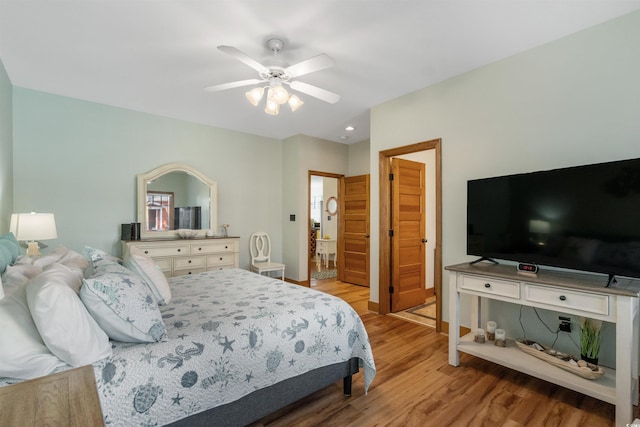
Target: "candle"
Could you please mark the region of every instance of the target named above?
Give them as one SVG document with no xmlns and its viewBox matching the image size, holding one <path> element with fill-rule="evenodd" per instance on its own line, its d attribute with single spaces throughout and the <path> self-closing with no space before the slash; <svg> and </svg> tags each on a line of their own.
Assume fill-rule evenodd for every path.
<svg viewBox="0 0 640 427">
<path fill-rule="evenodd" d="M 495 340 L 495 333 L 497 325 L 495 321 L 488 321 L 487 324 L 487 339 L 491 341 Z"/>
<path fill-rule="evenodd" d="M 495 332 L 495 345 L 501 347 L 505 347 L 506 345 L 506 334 L 505 330 L 501 329 L 496 329 Z"/>
<path fill-rule="evenodd" d="M 485 333 L 484 329 L 480 328 L 478 328 L 475 332 L 474 341 L 478 343 L 484 343 L 485 341 Z"/>
</svg>

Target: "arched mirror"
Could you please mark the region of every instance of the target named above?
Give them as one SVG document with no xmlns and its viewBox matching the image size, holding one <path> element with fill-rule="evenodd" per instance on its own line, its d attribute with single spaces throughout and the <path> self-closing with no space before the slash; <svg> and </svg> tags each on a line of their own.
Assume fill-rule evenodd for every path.
<svg viewBox="0 0 640 427">
<path fill-rule="evenodd" d="M 336 197 L 330 197 L 327 199 L 326 206 L 326 210 L 330 216 L 331 214 L 332 216 L 337 214 L 338 206 L 338 202 Z"/>
<path fill-rule="evenodd" d="M 187 165 L 178 163 L 170 163 L 143 174 L 137 175 L 137 218 L 141 225 L 141 238 L 146 239 L 177 237 L 177 229 L 189 229 L 198 230 L 197 237 L 204 237 L 207 230 L 217 230 L 217 183 L 195 169 Z"/>
</svg>

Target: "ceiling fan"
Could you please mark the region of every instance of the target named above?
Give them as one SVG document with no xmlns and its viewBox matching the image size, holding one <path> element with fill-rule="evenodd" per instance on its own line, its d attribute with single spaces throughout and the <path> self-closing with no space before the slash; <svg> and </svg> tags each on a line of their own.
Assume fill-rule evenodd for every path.
<svg viewBox="0 0 640 427">
<path fill-rule="evenodd" d="M 290 95 L 283 85 L 287 85 L 293 90 L 312 96 L 330 104 L 334 104 L 340 99 L 339 95 L 318 87 L 296 80 L 300 76 L 331 67 L 335 65 L 335 59 L 325 54 L 320 54 L 287 67 L 263 65 L 234 47 L 221 45 L 218 49 L 252 68 L 258 72 L 259 78 L 238 81 L 206 87 L 206 91 L 215 92 L 240 87 L 260 84 L 262 85 L 246 92 L 246 97 L 254 106 L 258 105 L 264 94 L 264 90 L 268 88 L 265 112 L 274 115 L 278 114 L 280 105 L 288 103 L 293 112 L 304 103 L 294 94 Z M 276 38 L 267 40 L 267 46 L 276 56 L 284 46 L 284 42 Z"/>
</svg>

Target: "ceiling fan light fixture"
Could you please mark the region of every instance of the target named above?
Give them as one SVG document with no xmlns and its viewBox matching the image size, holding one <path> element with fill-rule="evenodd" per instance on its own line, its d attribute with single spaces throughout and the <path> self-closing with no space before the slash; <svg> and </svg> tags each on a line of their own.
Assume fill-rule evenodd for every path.
<svg viewBox="0 0 640 427">
<path fill-rule="evenodd" d="M 269 96 L 276 102 L 281 105 L 287 103 L 289 98 L 289 94 L 285 88 L 281 85 L 276 85 L 271 87 L 269 91 L 270 95 Z"/>
<path fill-rule="evenodd" d="M 255 106 L 257 106 L 261 100 L 263 96 L 264 92 L 264 87 L 257 87 L 245 93 L 246 97 L 251 104 Z"/>
<path fill-rule="evenodd" d="M 270 97 L 268 95 L 265 109 L 265 113 L 272 115 L 278 115 L 279 113 L 279 107 L 281 106 Z"/>
<path fill-rule="evenodd" d="M 289 98 L 288 103 L 293 113 L 294 112 L 298 109 L 298 108 L 304 104 L 304 102 L 299 98 L 295 95 L 291 95 Z"/>
</svg>

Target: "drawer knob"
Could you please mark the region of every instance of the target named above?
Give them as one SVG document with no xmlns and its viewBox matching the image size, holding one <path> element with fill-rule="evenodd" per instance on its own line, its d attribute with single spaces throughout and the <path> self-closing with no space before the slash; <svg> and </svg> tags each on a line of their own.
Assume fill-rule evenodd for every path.
<svg viewBox="0 0 640 427">
<path fill-rule="evenodd" d="M 225 246 L 225 249 L 228 249 L 228 246 Z"/>
<path fill-rule="evenodd" d="M 199 246 L 198 251 L 201 251 L 203 249 L 200 247 Z"/>
<path fill-rule="evenodd" d="M 219 260 L 222 261 L 223 259 L 224 258 L 220 257 Z"/>
<path fill-rule="evenodd" d="M 565 295 L 560 295 L 559 298 L 561 301 L 566 301 L 566 299 L 567 299 Z"/>
<path fill-rule="evenodd" d="M 181 252 L 181 249 L 177 249 L 177 252 Z"/>
<path fill-rule="evenodd" d="M 192 263 L 192 260 L 188 260 L 188 263 Z"/>
<path fill-rule="evenodd" d="M 491 284 L 490 283 L 486 283 L 484 284 L 485 288 L 490 288 L 491 286 Z"/>
<path fill-rule="evenodd" d="M 149 253 L 148 250 L 145 250 L 144 253 L 147 254 Z"/>
<path fill-rule="evenodd" d="M 193 272 L 189 271 L 188 274 L 191 275 L 192 273 Z"/>
</svg>

